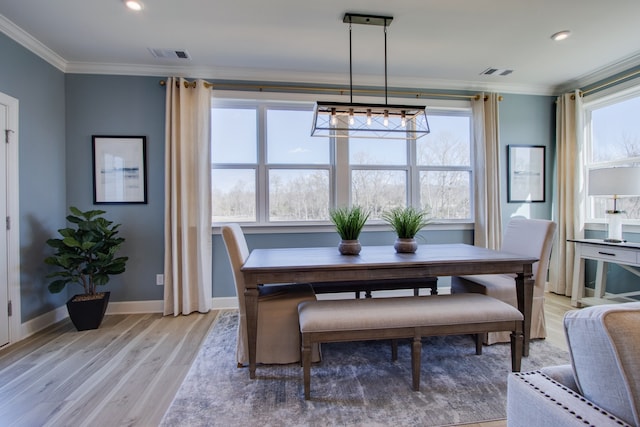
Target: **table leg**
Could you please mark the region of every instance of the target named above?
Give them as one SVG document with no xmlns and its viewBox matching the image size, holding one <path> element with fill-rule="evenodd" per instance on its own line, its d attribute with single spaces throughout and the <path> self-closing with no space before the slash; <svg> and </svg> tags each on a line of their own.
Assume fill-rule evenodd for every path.
<svg viewBox="0 0 640 427">
<path fill-rule="evenodd" d="M 258 312 L 258 288 L 246 288 L 244 294 L 248 342 L 249 364 L 249 369 L 250 379 L 255 379 L 256 363 L 256 352 Z"/>
<path fill-rule="evenodd" d="M 580 248 L 577 247 L 575 250 L 574 261 L 573 281 L 572 285 L 571 304 L 574 307 L 581 307 L 580 301 L 584 296 L 585 287 L 584 284 L 584 271 L 585 263 L 584 259 L 580 255 Z"/>
<path fill-rule="evenodd" d="M 534 281 L 532 278 L 532 265 L 530 264 L 525 265 L 525 273 L 518 273 L 516 279 L 516 287 L 519 311 L 523 314 L 524 319 L 523 324 L 523 334 L 524 338 L 523 349 L 523 356 L 527 357 L 529 354 L 529 345 L 531 330 L 531 325 L 532 307 L 533 299 Z"/>
<path fill-rule="evenodd" d="M 605 295 L 607 275 L 608 263 L 598 260 L 597 262 L 595 282 L 594 296 L 597 298 L 603 299 Z"/>
</svg>

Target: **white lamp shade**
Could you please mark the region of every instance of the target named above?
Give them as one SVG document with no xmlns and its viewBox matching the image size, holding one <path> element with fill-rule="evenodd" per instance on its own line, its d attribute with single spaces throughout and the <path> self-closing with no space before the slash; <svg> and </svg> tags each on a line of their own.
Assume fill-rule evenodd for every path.
<svg viewBox="0 0 640 427">
<path fill-rule="evenodd" d="M 636 196 L 640 195 L 640 167 L 615 167 L 611 168 L 591 169 L 589 172 L 589 189 L 588 194 L 592 196 L 614 196 L 618 197 L 627 196 Z"/>
</svg>

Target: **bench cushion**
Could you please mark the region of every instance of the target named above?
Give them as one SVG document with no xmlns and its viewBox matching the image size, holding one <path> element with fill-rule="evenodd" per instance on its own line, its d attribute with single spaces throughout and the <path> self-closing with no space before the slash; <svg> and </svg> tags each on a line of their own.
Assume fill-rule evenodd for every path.
<svg viewBox="0 0 640 427">
<path fill-rule="evenodd" d="M 457 294 L 455 295 L 436 295 L 420 297 L 402 297 L 349 300 L 330 300 L 308 301 L 300 303 L 298 307 L 301 332 L 351 331 L 358 330 L 403 328 L 421 326 L 466 324 L 473 323 L 523 320 L 522 314 L 512 306 L 489 296 L 478 294 Z"/>
</svg>

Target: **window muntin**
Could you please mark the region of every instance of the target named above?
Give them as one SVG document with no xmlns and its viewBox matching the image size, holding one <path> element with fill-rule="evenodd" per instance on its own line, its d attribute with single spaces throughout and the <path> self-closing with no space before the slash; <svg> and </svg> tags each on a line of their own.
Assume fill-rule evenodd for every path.
<svg viewBox="0 0 640 427">
<path fill-rule="evenodd" d="M 432 217 L 439 221 L 472 220 L 471 115 L 468 107 L 427 111 L 433 133 L 416 141 L 309 137 L 313 103 L 225 100 L 214 99 L 212 113 L 212 154 L 212 172 L 213 222 L 239 221 L 260 224 L 313 223 L 328 222 L 328 212 L 332 208 L 350 203 L 371 209 L 374 222 L 379 219 L 382 211 L 397 206 L 429 207 Z"/>
<path fill-rule="evenodd" d="M 637 117 L 640 106 L 640 86 L 618 94 L 614 94 L 601 99 L 590 102 L 585 102 L 585 113 L 587 124 L 587 145 L 588 149 L 586 177 L 590 169 L 595 168 L 623 166 L 640 166 L 640 122 Z M 588 196 L 587 216 L 592 219 L 600 220 L 605 218 L 605 211 L 613 208 L 612 198 Z M 640 197 L 618 198 L 616 209 L 624 211 L 627 220 L 640 220 Z"/>
</svg>

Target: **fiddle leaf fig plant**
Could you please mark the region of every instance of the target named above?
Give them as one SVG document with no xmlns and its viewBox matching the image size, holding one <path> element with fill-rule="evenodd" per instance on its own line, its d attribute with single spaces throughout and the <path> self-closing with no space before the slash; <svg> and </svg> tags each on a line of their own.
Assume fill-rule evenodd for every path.
<svg viewBox="0 0 640 427">
<path fill-rule="evenodd" d="M 44 260 L 46 264 L 60 268 L 59 270 L 48 274 L 46 278 L 56 278 L 48 286 L 50 293 L 60 293 L 68 283 L 77 283 L 83 287 L 85 295 L 95 295 L 97 286 L 102 286 L 108 284 L 109 276 L 124 273 L 128 257 L 121 257 L 115 256 L 125 239 L 117 236 L 119 224 L 115 224 L 101 216 L 107 212 L 100 210 L 91 210 L 84 212 L 75 207 L 70 207 L 71 215 L 65 217 L 72 226 L 57 230 L 62 238 L 54 238 L 47 240 L 47 244 L 55 249 L 55 253 Z"/>
</svg>

